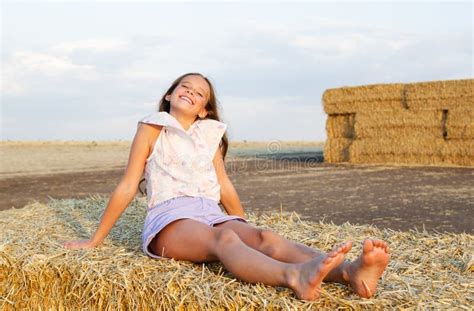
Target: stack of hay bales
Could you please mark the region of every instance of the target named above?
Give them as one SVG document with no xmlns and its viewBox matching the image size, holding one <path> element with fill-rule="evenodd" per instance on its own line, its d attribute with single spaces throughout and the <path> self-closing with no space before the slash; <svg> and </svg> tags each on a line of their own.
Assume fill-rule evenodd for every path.
<svg viewBox="0 0 474 311">
<path fill-rule="evenodd" d="M 324 151 L 325 161 L 332 163 L 344 162 L 359 163 L 445 164 L 469 166 L 474 166 L 474 79 L 439 81 L 404 84 L 381 84 L 353 87 L 345 87 L 326 90 L 323 95 L 324 110 L 328 115 L 326 127 L 328 137 Z"/>
</svg>

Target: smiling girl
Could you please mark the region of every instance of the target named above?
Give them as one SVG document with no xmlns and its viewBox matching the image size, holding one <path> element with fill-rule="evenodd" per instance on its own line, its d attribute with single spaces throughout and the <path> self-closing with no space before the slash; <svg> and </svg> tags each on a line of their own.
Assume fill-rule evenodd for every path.
<svg viewBox="0 0 474 311">
<path fill-rule="evenodd" d="M 171 258 L 199 263 L 219 261 L 237 278 L 252 283 L 260 282 L 268 285 L 285 287 L 293 289 L 297 297 L 304 300 L 314 300 L 320 296 L 321 283 L 325 281 L 342 283 L 350 286 L 361 297 L 370 297 L 375 293 L 377 284 L 389 261 L 389 249 L 386 242 L 379 240 L 365 240 L 362 253 L 354 262 L 344 261 L 344 256 L 352 247 L 352 242 L 346 242 L 325 253 L 300 243 L 288 240 L 271 230 L 254 226 L 247 222 L 237 193 L 226 172 L 224 161 L 229 146 L 225 132 L 228 125 L 220 121 L 214 89 L 209 79 L 199 73 L 187 73 L 177 78 L 161 98 L 158 111 L 143 118 L 138 122 L 137 131 L 132 144 L 128 164 L 123 177 L 112 194 L 95 234 L 90 239 L 64 242 L 64 248 L 87 248 L 99 246 L 136 194 L 141 177 L 144 172 L 147 184 L 147 215 L 144 223 L 142 239 L 144 253 L 152 258 L 159 259 Z M 220 209 L 219 202 L 223 204 L 226 214 Z"/>
</svg>

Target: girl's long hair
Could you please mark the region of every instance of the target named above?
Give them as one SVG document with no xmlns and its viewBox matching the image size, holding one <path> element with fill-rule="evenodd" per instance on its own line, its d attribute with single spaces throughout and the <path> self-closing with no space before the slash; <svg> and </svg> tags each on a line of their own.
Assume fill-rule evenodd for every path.
<svg viewBox="0 0 474 311">
<path fill-rule="evenodd" d="M 158 105 L 158 111 L 165 111 L 170 113 L 170 102 L 165 99 L 166 96 L 171 94 L 180 82 L 187 76 L 193 75 L 197 75 L 201 77 L 208 83 L 210 90 L 209 99 L 205 106 L 208 113 L 204 119 L 211 119 L 221 121 L 220 116 L 218 110 L 218 103 L 212 83 L 210 82 L 208 78 L 199 73 L 186 73 L 177 78 L 172 84 L 162 97 Z M 227 135 L 228 134 L 224 133 L 219 145 L 220 150 L 221 149 L 223 160 L 225 160 L 228 148 L 228 140 Z M 196 120 L 201 119 L 198 115 Z"/>
</svg>

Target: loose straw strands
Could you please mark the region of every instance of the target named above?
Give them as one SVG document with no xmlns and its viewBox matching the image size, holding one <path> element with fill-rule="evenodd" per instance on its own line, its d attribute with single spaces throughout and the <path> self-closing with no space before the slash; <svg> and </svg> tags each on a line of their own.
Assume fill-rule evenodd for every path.
<svg viewBox="0 0 474 311">
<path fill-rule="evenodd" d="M 403 232 L 345 223 L 339 226 L 329 223 L 305 221 L 295 213 L 278 212 L 260 215 L 249 213 L 248 222 L 262 228 L 269 228 L 289 239 L 326 251 L 336 244 L 346 240 L 354 240 L 354 248 L 346 257 L 353 260 L 360 252 L 363 238 L 380 238 L 389 242 L 392 253 L 391 261 L 379 284 L 378 291 L 374 298 L 362 299 L 355 295 L 344 285 L 324 283 L 321 299 L 311 302 L 299 301 L 290 289 L 243 282 L 234 278 L 219 262 L 203 264 L 168 259 L 158 260 L 147 257 L 142 251 L 141 234 L 147 203 L 141 198 L 135 199 L 121 217 L 103 244 L 96 248 L 83 250 L 69 250 L 59 247 L 62 240 L 87 238 L 94 232 L 107 203 L 108 197 L 94 196 L 85 199 L 50 200 L 48 204 L 33 203 L 22 209 L 13 209 L 1 212 L 0 223 L 0 305 L 2 310 L 35 309 L 132 309 L 140 310 L 173 309 L 233 309 L 259 310 L 264 309 L 357 309 L 408 308 L 412 309 L 469 308 L 474 303 L 473 256 L 474 236 L 467 234 L 433 233 L 415 231 Z"/>
</svg>

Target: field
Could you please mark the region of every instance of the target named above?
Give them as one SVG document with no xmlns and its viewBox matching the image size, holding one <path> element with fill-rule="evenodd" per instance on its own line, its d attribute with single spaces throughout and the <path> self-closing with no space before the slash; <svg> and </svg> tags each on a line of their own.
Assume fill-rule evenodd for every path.
<svg viewBox="0 0 474 311">
<path fill-rule="evenodd" d="M 310 220 L 318 221 L 323 218 L 338 224 L 348 221 L 357 224 L 371 224 L 382 228 L 386 227 L 397 230 L 422 229 L 442 231 L 474 233 L 470 219 L 474 216 L 474 188 L 472 184 L 474 168 L 425 166 L 333 165 L 322 163 L 321 142 L 231 142 L 226 160 L 228 173 L 238 192 L 245 210 L 254 212 L 269 211 L 293 211 Z M 2 163 L 0 174 L 0 209 L 19 208 L 35 200 L 46 203 L 49 198 L 83 198 L 91 194 L 110 195 L 123 174 L 128 159 L 130 141 L 104 142 L 87 142 L 3 142 L 0 148 Z"/>
</svg>

